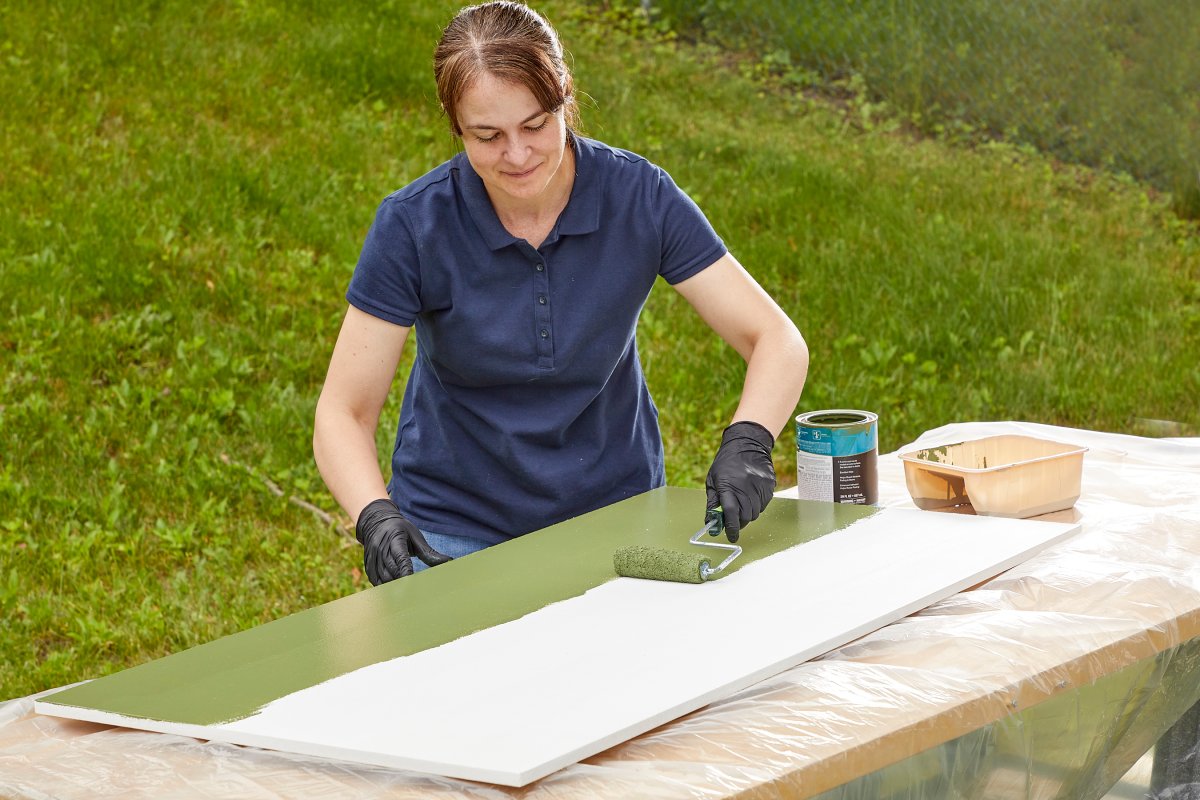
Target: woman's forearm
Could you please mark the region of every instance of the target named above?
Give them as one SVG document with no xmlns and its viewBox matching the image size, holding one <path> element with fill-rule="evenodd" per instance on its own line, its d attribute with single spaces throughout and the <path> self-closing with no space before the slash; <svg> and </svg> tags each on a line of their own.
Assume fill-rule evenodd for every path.
<svg viewBox="0 0 1200 800">
<path fill-rule="evenodd" d="M 369 502 L 388 497 L 378 458 L 375 437 L 380 413 L 385 403 L 409 330 L 376 318 L 350 305 L 342 325 L 315 413 L 313 441 L 314 456 L 320 473 L 332 495 L 354 521 Z"/>
<path fill-rule="evenodd" d="M 748 420 L 762 424 L 777 439 L 794 414 L 806 379 L 809 359 L 807 344 L 790 320 L 784 320 L 768 333 L 760 337 L 749 356 L 741 399 L 733 417 L 732 422 Z"/>
<path fill-rule="evenodd" d="M 356 521 L 359 513 L 371 501 L 388 496 L 379 463 L 375 441 L 375 426 L 362 423 L 349 414 L 325 406 L 318 401 L 313 440 L 314 455 L 318 469 L 332 495 L 349 516 Z"/>
</svg>

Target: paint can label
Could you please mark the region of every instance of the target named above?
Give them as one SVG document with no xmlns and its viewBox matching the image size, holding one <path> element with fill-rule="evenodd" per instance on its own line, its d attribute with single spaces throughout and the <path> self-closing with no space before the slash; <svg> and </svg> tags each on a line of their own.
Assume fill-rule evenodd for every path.
<svg viewBox="0 0 1200 800">
<path fill-rule="evenodd" d="M 878 438 L 877 415 L 871 412 L 838 409 L 805 413 L 796 417 L 797 467 L 797 481 L 799 498 L 831 502 L 874 505 L 878 499 L 877 458 Z"/>
</svg>

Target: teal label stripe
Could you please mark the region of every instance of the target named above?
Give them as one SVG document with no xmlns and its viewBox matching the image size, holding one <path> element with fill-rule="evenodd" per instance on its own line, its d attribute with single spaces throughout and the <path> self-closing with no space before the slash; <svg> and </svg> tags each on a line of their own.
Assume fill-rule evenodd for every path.
<svg viewBox="0 0 1200 800">
<path fill-rule="evenodd" d="M 874 450 L 877 446 L 877 426 L 873 423 L 865 426 L 855 426 L 855 429 L 827 429 L 798 426 L 797 433 L 797 447 L 801 452 L 834 457 L 851 456 Z"/>
<path fill-rule="evenodd" d="M 621 546 L 639 544 L 688 551 L 688 537 L 704 524 L 705 491 L 666 486 L 404 579 L 359 593 L 44 697 L 48 702 L 162 721 L 202 725 L 220 724 L 249 716 L 272 701 L 365 666 L 429 649 L 477 631 L 511 621 L 550 604 L 573 597 L 614 578 L 612 555 Z M 866 506 L 776 499 L 740 538 L 745 553 L 725 571 L 731 573 L 750 562 L 843 527 L 878 511 Z M 704 584 L 694 586 L 698 604 L 703 602 Z"/>
</svg>

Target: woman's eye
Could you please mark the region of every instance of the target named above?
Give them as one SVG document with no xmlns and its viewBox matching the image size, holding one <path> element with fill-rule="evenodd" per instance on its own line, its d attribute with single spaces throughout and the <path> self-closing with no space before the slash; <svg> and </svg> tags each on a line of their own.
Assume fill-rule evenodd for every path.
<svg viewBox="0 0 1200 800">
<path fill-rule="evenodd" d="M 547 116 L 542 119 L 542 121 L 535 126 L 533 125 L 525 126 L 525 130 L 531 133 L 535 133 L 544 129 L 549 123 L 551 117 Z M 476 134 L 475 137 L 480 143 L 491 143 L 496 141 L 501 137 L 501 132 L 497 131 L 490 136 L 486 137 Z"/>
</svg>

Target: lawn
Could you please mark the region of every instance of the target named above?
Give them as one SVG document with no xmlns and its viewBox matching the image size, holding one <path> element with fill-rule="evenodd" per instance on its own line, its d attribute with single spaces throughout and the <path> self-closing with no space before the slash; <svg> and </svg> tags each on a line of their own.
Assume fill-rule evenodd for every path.
<svg viewBox="0 0 1200 800">
<path fill-rule="evenodd" d="M 108 5 L 58 2 L 1 6 L 0 10 L 0 296 L 0 700 L 98 676 L 363 589 L 360 552 L 311 462 L 311 417 L 345 302 L 342 295 L 379 199 L 456 152 L 435 102 L 428 61 L 437 33 L 457 3 L 132 2 Z M 1141 434 L 1153 418 L 1200 430 L 1200 235 L 1170 212 L 1170 198 L 1126 178 L 1065 164 L 1005 143 L 971 147 L 916 135 L 848 86 L 818 96 L 783 85 L 753 61 L 681 42 L 630 12 L 556 0 L 539 6 L 558 26 L 574 63 L 587 133 L 663 164 L 702 207 L 736 256 L 791 315 L 809 341 L 813 364 L 799 410 L 860 407 L 880 413 L 881 450 L 892 450 L 932 427 L 961 420 L 1014 419 Z M 743 366 L 663 284 L 644 311 L 638 343 L 662 418 L 670 484 L 699 486 L 736 401 Z M 781 484 L 795 479 L 790 428 L 774 450 Z M 389 453 L 404 370 L 378 432 L 381 453 Z"/>
</svg>

